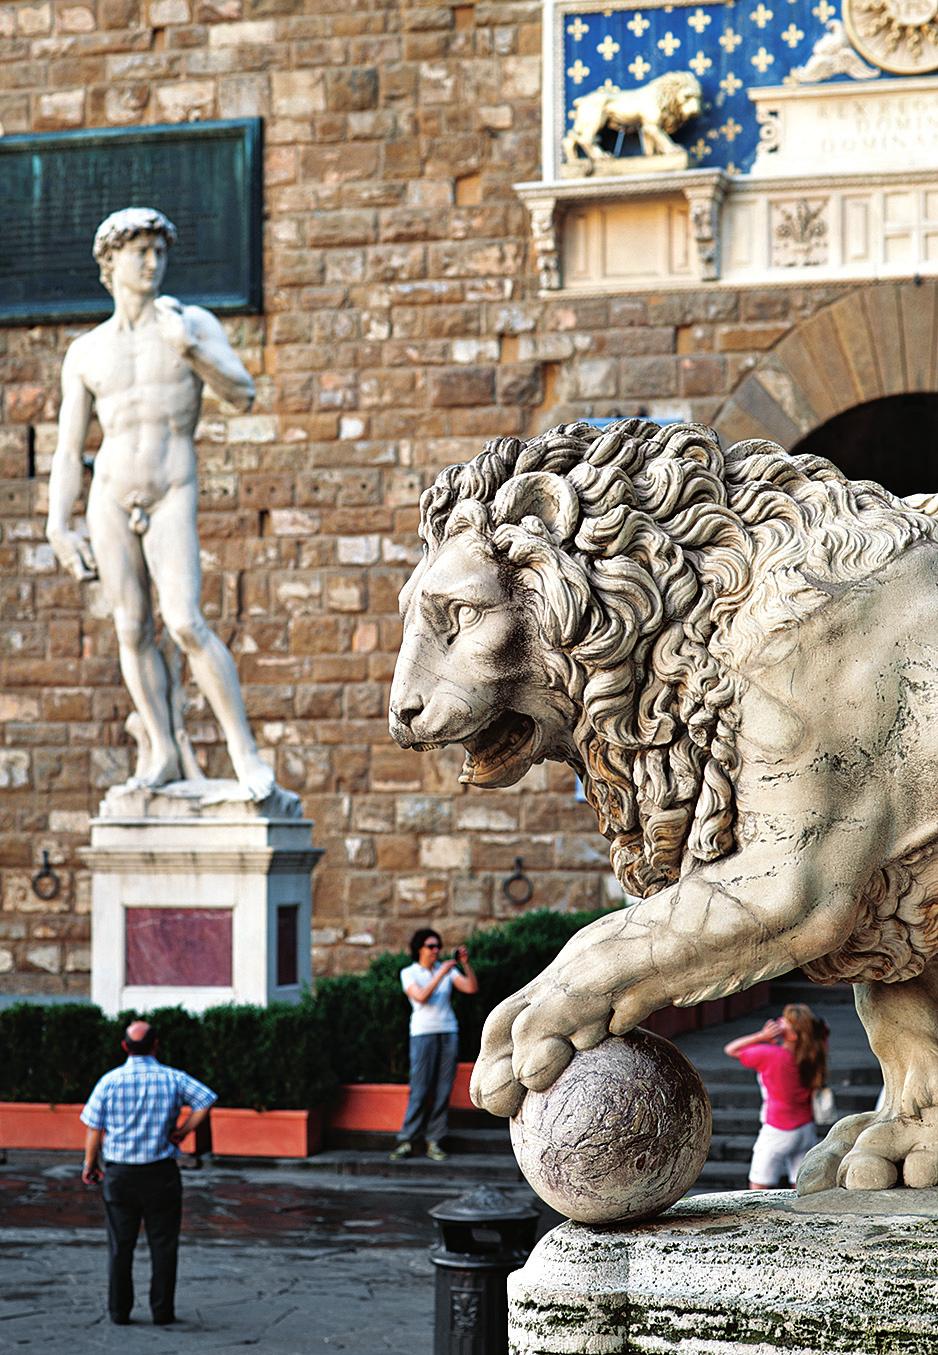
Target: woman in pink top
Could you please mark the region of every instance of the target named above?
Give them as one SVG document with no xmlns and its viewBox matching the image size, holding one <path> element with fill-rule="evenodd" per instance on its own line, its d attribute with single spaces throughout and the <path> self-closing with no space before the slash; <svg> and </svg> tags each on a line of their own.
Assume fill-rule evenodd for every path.
<svg viewBox="0 0 938 1355">
<path fill-rule="evenodd" d="M 750 1190 L 773 1189 L 783 1176 L 794 1185 L 803 1158 L 816 1141 L 812 1110 L 812 1092 L 826 1083 L 826 1041 L 829 1028 L 804 1004 L 788 1004 L 780 1019 L 768 1020 L 759 1032 L 735 1040 L 726 1045 L 724 1052 L 757 1072 L 763 1095 L 762 1126 L 754 1146 L 749 1176 Z"/>
</svg>

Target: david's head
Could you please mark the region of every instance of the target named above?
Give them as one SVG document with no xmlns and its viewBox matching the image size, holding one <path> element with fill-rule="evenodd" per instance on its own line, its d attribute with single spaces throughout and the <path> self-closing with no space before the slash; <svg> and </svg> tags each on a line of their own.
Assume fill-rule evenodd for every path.
<svg viewBox="0 0 938 1355">
<path fill-rule="evenodd" d="M 101 284 L 114 295 L 116 284 L 147 292 L 158 292 L 165 271 L 167 254 L 177 237 L 176 228 L 162 212 L 151 208 L 130 207 L 114 212 L 101 223 L 95 234 L 93 254 L 99 266 Z"/>
</svg>

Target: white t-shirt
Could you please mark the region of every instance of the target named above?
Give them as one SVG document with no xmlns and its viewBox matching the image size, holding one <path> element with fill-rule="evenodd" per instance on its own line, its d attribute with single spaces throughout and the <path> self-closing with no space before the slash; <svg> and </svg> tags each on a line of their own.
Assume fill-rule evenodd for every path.
<svg viewBox="0 0 938 1355">
<path fill-rule="evenodd" d="M 454 1033 L 458 1031 L 458 1024 L 451 1005 L 454 971 L 450 970 L 440 981 L 428 999 L 421 1004 L 408 996 L 412 1009 L 409 1031 L 411 1035 Z M 400 971 L 401 985 L 405 992 L 414 982 L 421 988 L 427 985 L 440 965 L 436 964 L 432 969 L 414 963 Z"/>
</svg>

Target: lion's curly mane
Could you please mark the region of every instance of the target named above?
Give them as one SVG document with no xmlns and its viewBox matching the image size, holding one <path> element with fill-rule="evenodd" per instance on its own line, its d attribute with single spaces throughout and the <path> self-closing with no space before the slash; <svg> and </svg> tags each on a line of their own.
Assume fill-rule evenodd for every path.
<svg viewBox="0 0 938 1355">
<path fill-rule="evenodd" d="M 736 846 L 737 664 L 770 634 L 809 615 L 843 585 L 878 569 L 917 539 L 936 539 L 935 522 L 869 481 L 851 482 L 826 459 L 789 455 L 772 442 L 743 442 L 723 452 L 714 431 L 694 424 L 668 427 L 630 418 L 599 430 L 583 422 L 559 426 L 527 442 L 512 438 L 490 441 L 473 461 L 443 470 L 421 498 L 421 536 L 431 554 L 452 533 L 471 523 L 515 569 L 535 608 L 551 687 L 568 695 L 581 715 L 575 733 L 586 794 L 611 845 L 612 864 L 619 881 L 634 895 L 654 893 L 695 863 L 724 856 Z M 537 516 L 498 524 L 490 512 L 496 493 L 511 477 L 542 471 L 563 477 L 576 493 L 580 515 L 572 536 L 561 543 Z"/>
</svg>

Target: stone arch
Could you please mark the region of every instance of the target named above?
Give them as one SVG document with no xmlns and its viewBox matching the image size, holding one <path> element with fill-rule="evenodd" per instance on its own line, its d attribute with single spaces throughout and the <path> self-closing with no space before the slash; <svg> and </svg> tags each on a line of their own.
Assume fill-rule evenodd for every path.
<svg viewBox="0 0 938 1355">
<path fill-rule="evenodd" d="M 789 450 L 815 429 L 846 410 L 884 397 L 938 390 L 938 280 L 916 280 L 865 285 L 843 295 L 796 325 L 745 375 L 719 410 L 713 422 L 725 446 L 742 439 L 770 438 Z"/>
</svg>

